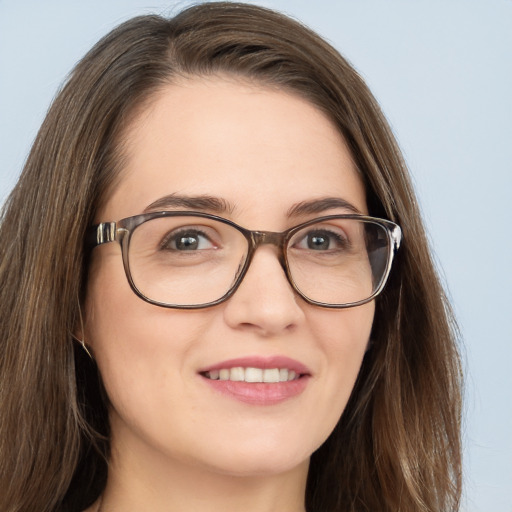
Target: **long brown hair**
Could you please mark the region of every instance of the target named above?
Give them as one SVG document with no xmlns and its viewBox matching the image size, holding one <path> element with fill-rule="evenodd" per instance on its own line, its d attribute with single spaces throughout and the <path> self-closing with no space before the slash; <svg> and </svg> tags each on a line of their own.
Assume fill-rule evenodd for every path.
<svg viewBox="0 0 512 512">
<path fill-rule="evenodd" d="M 209 3 L 190 7 L 171 19 L 147 15 L 129 20 L 107 35 L 79 62 L 53 104 L 41 128 L 19 181 L 4 206 L 0 231 L 0 511 L 81 511 L 95 500 L 105 485 L 109 430 L 105 399 L 96 367 L 72 338 L 80 319 L 80 304 L 88 272 L 83 237 L 107 191 L 113 187 L 123 163 L 122 133 L 134 115 L 161 88 L 177 77 L 227 74 L 300 94 L 325 112 L 334 121 L 347 142 L 366 187 L 370 214 L 394 220 L 403 228 L 404 240 L 385 291 L 377 300 L 371 347 L 366 355 L 353 394 L 335 430 L 320 449 L 312 455 L 306 495 L 307 511 L 456 511 L 461 491 L 460 418 L 461 376 L 454 321 L 434 267 L 412 187 L 401 154 L 378 105 L 358 74 L 332 47 L 303 25 L 273 11 L 245 4 Z"/>
</svg>

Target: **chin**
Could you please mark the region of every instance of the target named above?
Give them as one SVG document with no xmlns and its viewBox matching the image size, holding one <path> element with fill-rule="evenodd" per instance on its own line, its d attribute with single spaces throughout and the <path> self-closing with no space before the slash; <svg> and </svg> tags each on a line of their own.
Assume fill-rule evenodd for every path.
<svg viewBox="0 0 512 512">
<path fill-rule="evenodd" d="M 207 456 L 204 450 L 201 455 L 206 455 L 209 460 L 208 466 L 215 472 L 228 475 L 242 477 L 261 477 L 286 473 L 302 469 L 307 472 L 310 456 L 317 447 L 317 443 L 313 444 L 308 448 L 303 438 L 302 442 L 289 443 L 290 439 L 245 439 L 244 442 L 238 443 L 234 440 L 224 449 L 216 449 L 214 454 L 210 450 Z"/>
<path fill-rule="evenodd" d="M 222 466 L 218 466 L 210 468 L 218 473 L 234 477 L 246 478 L 251 477 L 262 478 L 268 476 L 274 476 L 302 470 L 306 472 L 309 466 L 309 456 L 305 458 L 276 456 L 272 457 L 260 457 L 257 458 L 243 457 L 230 458 L 229 460 L 224 460 Z"/>
</svg>

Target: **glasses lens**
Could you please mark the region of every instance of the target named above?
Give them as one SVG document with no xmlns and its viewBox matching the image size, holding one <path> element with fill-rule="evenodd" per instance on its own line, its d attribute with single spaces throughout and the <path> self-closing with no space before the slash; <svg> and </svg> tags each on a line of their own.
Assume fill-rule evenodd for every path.
<svg viewBox="0 0 512 512">
<path fill-rule="evenodd" d="M 152 219 L 138 226 L 132 233 L 129 245 L 128 260 L 133 283 L 140 293 L 149 299 L 164 304 L 181 306 L 206 304 L 217 300 L 222 297 L 230 290 L 246 259 L 249 244 L 242 233 L 228 224 L 211 219 L 194 216 L 171 216 Z"/>
<path fill-rule="evenodd" d="M 375 222 L 358 219 L 335 218 L 304 227 L 293 235 L 289 241 L 287 251 L 287 258 L 291 277 L 300 292 L 313 301 L 331 305 L 344 305 L 363 301 L 371 297 L 382 285 L 386 277 L 390 255 L 390 245 L 386 227 Z"/>
</svg>

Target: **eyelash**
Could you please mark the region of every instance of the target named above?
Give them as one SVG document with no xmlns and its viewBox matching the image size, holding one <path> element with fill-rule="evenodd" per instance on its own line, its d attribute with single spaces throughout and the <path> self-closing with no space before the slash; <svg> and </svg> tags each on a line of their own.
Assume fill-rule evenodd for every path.
<svg viewBox="0 0 512 512">
<path fill-rule="evenodd" d="M 159 250 L 170 250 L 179 251 L 178 247 L 173 247 L 169 248 L 169 245 L 176 245 L 176 241 L 181 237 L 183 237 L 187 235 L 191 235 L 197 238 L 203 238 L 213 245 L 214 245 L 210 237 L 203 231 L 199 229 L 195 228 L 182 228 L 177 230 L 172 231 L 166 235 L 159 245 Z"/>
<path fill-rule="evenodd" d="M 350 243 L 347 237 L 341 236 L 340 233 L 334 231 L 326 228 L 317 228 L 308 232 L 304 233 L 300 240 L 298 240 L 298 244 L 293 245 L 298 245 L 308 238 L 308 237 L 313 236 L 317 233 L 321 236 L 328 237 L 329 239 L 329 246 L 333 238 L 337 246 L 338 247 L 325 249 L 327 250 L 346 249 L 350 247 Z M 313 250 L 313 249 L 307 248 Z"/>
</svg>

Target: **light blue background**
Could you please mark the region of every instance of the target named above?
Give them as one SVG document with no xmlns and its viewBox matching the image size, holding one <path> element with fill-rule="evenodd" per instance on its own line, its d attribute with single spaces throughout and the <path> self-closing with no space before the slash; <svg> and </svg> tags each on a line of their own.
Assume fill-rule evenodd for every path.
<svg viewBox="0 0 512 512">
<path fill-rule="evenodd" d="M 471 512 L 512 512 L 512 301 L 509 294 L 512 287 L 512 140 L 512 0 L 315 0 L 269 0 L 259 3 L 285 11 L 302 20 L 332 42 L 360 70 L 381 103 L 398 138 L 412 172 L 441 272 L 445 278 L 463 333 L 467 385 L 465 435 L 465 497 L 463 510 Z M 109 29 L 133 15 L 149 12 L 173 12 L 188 3 L 156 0 L 0 0 L 0 201 L 4 200 L 14 183 L 52 97 L 75 62 Z"/>
</svg>

